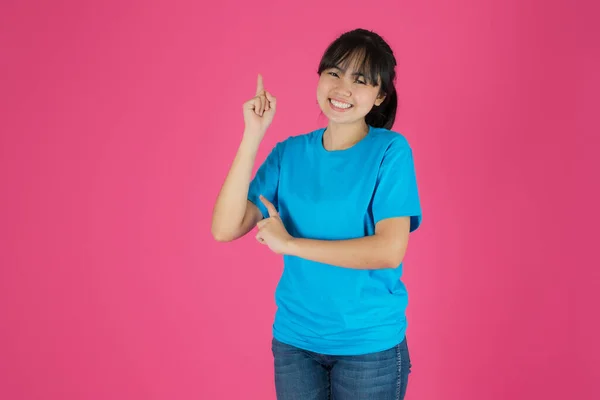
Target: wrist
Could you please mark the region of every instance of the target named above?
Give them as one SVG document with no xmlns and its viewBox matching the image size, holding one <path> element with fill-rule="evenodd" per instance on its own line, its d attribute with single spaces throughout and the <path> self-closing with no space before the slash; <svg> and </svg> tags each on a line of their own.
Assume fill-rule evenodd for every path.
<svg viewBox="0 0 600 400">
<path fill-rule="evenodd" d="M 239 145 L 239 149 L 244 152 L 246 153 L 250 153 L 255 154 L 257 153 L 260 147 L 261 140 L 252 137 L 244 136 L 241 141 Z"/>
<path fill-rule="evenodd" d="M 286 244 L 284 254 L 292 256 L 298 256 L 298 242 L 297 238 L 290 236 L 287 241 Z"/>
<path fill-rule="evenodd" d="M 242 139 L 243 143 L 245 141 L 260 144 L 263 138 L 267 131 L 263 131 L 255 129 L 245 128 L 243 132 Z"/>
</svg>

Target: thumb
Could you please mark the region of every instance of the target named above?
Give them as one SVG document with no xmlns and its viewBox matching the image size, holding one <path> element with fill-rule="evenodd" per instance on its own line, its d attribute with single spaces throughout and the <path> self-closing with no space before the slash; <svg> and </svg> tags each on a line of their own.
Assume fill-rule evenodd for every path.
<svg viewBox="0 0 600 400">
<path fill-rule="evenodd" d="M 267 91 L 265 94 L 270 104 L 270 108 L 273 109 L 277 108 L 276 107 L 276 103 L 277 99 L 271 93 Z"/>
</svg>

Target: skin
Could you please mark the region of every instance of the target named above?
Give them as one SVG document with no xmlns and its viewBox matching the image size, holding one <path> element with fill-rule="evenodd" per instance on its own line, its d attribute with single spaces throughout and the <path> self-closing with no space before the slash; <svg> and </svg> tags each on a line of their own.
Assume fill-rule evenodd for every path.
<svg viewBox="0 0 600 400">
<path fill-rule="evenodd" d="M 372 269 L 395 268 L 400 265 L 406 252 L 409 235 L 410 217 L 388 218 L 377 223 L 374 235 L 356 239 L 331 241 L 294 238 L 286 230 L 275 206 L 262 196 L 261 201 L 269 211 L 269 217 L 256 223 L 258 230 L 256 237 L 258 242 L 269 247 L 274 253 L 295 256 L 323 263 L 354 269 Z M 333 151 L 346 149 L 362 139 L 369 131 L 364 117 L 375 106 L 379 106 L 385 98 L 379 92 L 379 87 L 367 84 L 365 78 L 356 74 L 353 69 L 332 68 L 324 71 L 320 76 L 317 88 L 317 101 L 329 122 L 323 138 L 323 144 L 327 150 Z M 330 97 L 353 106 L 347 111 L 336 111 L 329 103 Z"/>
<path fill-rule="evenodd" d="M 317 101 L 323 113 L 329 120 L 328 126 L 324 134 L 324 145 L 327 150 L 342 150 L 350 147 L 364 137 L 368 131 L 368 127 L 365 121 L 365 117 L 374 106 L 378 106 L 385 100 L 385 95 L 379 95 L 379 86 L 374 86 L 367 83 L 364 77 L 352 69 L 341 66 L 337 68 L 331 68 L 324 71 L 320 75 L 317 87 Z M 330 98 L 353 105 L 350 109 L 343 111 L 336 111 L 329 102 Z"/>
<path fill-rule="evenodd" d="M 395 268 L 400 265 L 404 257 L 408 243 L 410 222 L 409 217 L 390 218 L 377 222 L 374 235 L 355 239 L 331 241 L 295 238 L 287 232 L 275 207 L 265 197 L 260 198 L 269 211 L 269 217 L 264 219 L 258 207 L 247 199 L 249 184 L 258 149 L 266 131 L 273 120 L 277 103 L 276 98 L 264 88 L 262 76 L 258 75 L 256 95 L 244 103 L 243 108 L 245 127 L 242 140 L 214 207 L 211 231 L 216 241 L 223 242 L 233 241 L 247 234 L 256 226 L 257 230 L 256 240 L 278 254 L 291 255 L 314 261 L 350 269 L 372 269 Z M 372 107 L 380 105 L 385 97 L 379 94 L 379 87 L 366 84 L 364 78 L 355 75 L 352 69 L 337 68 L 324 71 L 320 76 L 317 88 L 317 101 L 329 121 L 323 139 L 323 145 L 327 150 L 334 151 L 346 149 L 361 140 L 369 131 L 364 118 Z M 327 101 L 331 96 L 354 106 L 347 112 L 334 111 Z"/>
</svg>

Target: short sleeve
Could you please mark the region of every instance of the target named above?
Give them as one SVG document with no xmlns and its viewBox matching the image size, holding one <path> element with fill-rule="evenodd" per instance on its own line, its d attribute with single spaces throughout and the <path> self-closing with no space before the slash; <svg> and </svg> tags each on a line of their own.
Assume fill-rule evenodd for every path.
<svg viewBox="0 0 600 400">
<path fill-rule="evenodd" d="M 255 204 L 260 210 L 264 219 L 269 217 L 268 211 L 259 198 L 261 194 L 278 209 L 278 203 L 277 192 L 279 181 L 281 154 L 282 143 L 277 143 L 257 171 L 249 186 L 248 196 L 248 200 Z"/>
<path fill-rule="evenodd" d="M 421 225 L 422 214 L 415 169 L 412 150 L 408 143 L 404 140 L 394 140 L 386 150 L 379 171 L 372 203 L 372 211 L 375 224 L 383 219 L 395 217 L 410 217 L 410 232 L 414 231 Z"/>
</svg>

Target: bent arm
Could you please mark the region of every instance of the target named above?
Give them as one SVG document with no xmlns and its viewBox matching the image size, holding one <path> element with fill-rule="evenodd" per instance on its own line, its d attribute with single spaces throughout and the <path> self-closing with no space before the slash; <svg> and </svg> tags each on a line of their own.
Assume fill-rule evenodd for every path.
<svg viewBox="0 0 600 400">
<path fill-rule="evenodd" d="M 263 216 L 257 206 L 248 200 L 248 194 L 252 171 L 255 161 L 260 141 L 244 136 L 231 167 L 219 193 L 213 210 L 211 232 L 215 240 L 222 242 L 231 241 L 246 235 Z"/>
<path fill-rule="evenodd" d="M 407 249 L 410 226 L 410 217 L 399 217 L 386 219 L 377 223 L 374 235 L 354 239 L 342 240 L 318 240 L 295 238 L 288 243 L 288 247 L 284 253 L 314 261 L 351 269 L 381 269 L 396 268 L 402 263 Z"/>
</svg>

